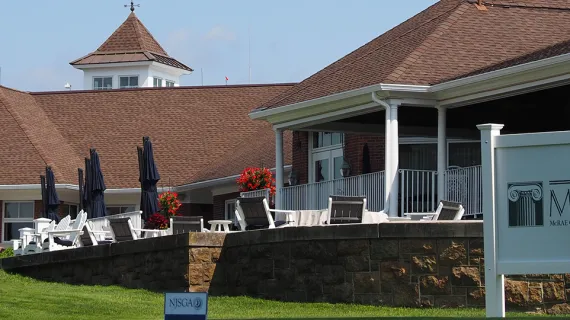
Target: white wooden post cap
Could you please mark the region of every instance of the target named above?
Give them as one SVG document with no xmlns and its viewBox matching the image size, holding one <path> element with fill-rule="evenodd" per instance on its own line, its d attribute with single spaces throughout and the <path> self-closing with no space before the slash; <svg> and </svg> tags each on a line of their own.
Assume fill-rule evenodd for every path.
<svg viewBox="0 0 570 320">
<path fill-rule="evenodd" d="M 483 124 L 477 125 L 477 127 L 480 131 L 491 130 L 499 130 L 503 129 L 504 125 L 505 124 L 494 124 L 490 123 L 492 124 Z"/>
</svg>

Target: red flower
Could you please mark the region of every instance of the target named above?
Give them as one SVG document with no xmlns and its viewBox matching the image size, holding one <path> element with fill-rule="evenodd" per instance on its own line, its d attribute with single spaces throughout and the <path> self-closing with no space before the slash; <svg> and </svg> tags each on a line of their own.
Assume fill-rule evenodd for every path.
<svg viewBox="0 0 570 320">
<path fill-rule="evenodd" d="M 258 190 L 269 189 L 270 191 L 270 195 L 275 195 L 275 180 L 272 175 L 271 171 L 267 168 L 257 168 L 249 167 L 244 169 L 240 175 L 236 180 L 240 191 L 243 192 Z"/>
</svg>

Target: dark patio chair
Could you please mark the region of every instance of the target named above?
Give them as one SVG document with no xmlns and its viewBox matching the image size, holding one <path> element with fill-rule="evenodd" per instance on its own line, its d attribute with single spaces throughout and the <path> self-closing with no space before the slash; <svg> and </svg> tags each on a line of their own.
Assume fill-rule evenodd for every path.
<svg viewBox="0 0 570 320">
<path fill-rule="evenodd" d="M 80 240 L 79 240 L 82 247 L 90 246 L 94 246 L 104 244 L 109 244 L 113 242 L 112 240 L 97 240 L 95 236 L 94 237 L 94 233 L 89 225 L 89 223 L 86 223 L 83 228 L 80 236 Z"/>
<path fill-rule="evenodd" d="M 172 234 L 180 234 L 192 232 L 203 232 L 204 229 L 203 224 L 203 216 L 174 216 L 171 218 L 172 224 Z"/>
<path fill-rule="evenodd" d="M 328 217 L 327 224 L 339 224 L 358 223 L 362 223 L 363 214 L 366 208 L 366 197 L 362 196 L 336 196 L 334 195 L 329 197 Z"/>
<path fill-rule="evenodd" d="M 296 211 L 286 210 L 280 210 L 270 209 L 266 197 L 256 197 L 248 198 L 238 197 L 236 203 L 236 215 L 242 231 L 269 228 L 274 228 L 294 224 Z M 285 221 L 281 220 L 275 221 L 272 213 L 283 213 L 287 216 Z"/>
<path fill-rule="evenodd" d="M 133 228 L 130 218 L 112 218 L 110 217 L 108 218 L 112 232 L 114 242 L 118 242 L 127 241 L 137 240 L 138 238 Z"/>
</svg>

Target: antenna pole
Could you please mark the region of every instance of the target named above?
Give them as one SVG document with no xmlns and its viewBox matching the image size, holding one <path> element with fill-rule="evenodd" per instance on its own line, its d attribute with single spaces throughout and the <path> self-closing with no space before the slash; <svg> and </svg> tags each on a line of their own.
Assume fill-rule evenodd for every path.
<svg viewBox="0 0 570 320">
<path fill-rule="evenodd" d="M 204 85 L 203 78 L 203 70 L 201 67 L 201 85 L 203 86 Z"/>
</svg>

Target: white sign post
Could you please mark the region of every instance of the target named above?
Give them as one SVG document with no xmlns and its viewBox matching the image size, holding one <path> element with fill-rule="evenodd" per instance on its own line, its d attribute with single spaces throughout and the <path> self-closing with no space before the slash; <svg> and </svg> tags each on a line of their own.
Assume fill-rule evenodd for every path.
<svg viewBox="0 0 570 320">
<path fill-rule="evenodd" d="M 208 302 L 208 294 L 201 292 L 185 292 L 183 293 L 165 293 L 164 310 L 164 320 L 207 320 Z"/>
<path fill-rule="evenodd" d="M 482 157 L 485 269 L 486 307 L 486 317 L 505 317 L 504 275 L 509 275 L 570 273 L 570 193 L 570 132 L 558 132 L 506 135 L 499 135 L 503 125 L 493 124 L 478 125 L 481 135 L 481 149 Z"/>
</svg>

